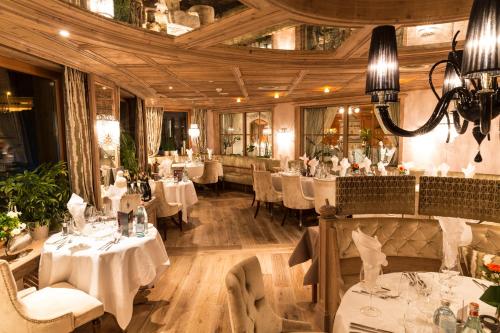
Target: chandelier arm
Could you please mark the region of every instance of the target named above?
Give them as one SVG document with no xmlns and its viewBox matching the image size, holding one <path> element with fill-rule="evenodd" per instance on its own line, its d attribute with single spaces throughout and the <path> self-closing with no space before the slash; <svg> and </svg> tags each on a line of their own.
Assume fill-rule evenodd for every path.
<svg viewBox="0 0 500 333">
<path fill-rule="evenodd" d="M 462 124 L 460 126 L 460 116 L 458 111 L 457 110 L 453 110 L 452 113 L 453 121 L 455 129 L 457 132 L 460 135 L 465 133 L 468 127 L 469 120 L 464 119 Z"/>
<path fill-rule="evenodd" d="M 460 88 L 460 87 L 452 89 L 448 92 L 440 99 L 433 112 L 431 116 L 424 125 L 414 130 L 410 131 L 403 129 L 396 125 L 391 118 L 390 113 L 389 115 L 388 105 L 378 105 L 377 108 L 383 123 L 387 130 L 393 134 L 398 136 L 405 137 L 413 137 L 419 135 L 425 134 L 429 132 L 435 128 L 441 121 L 447 112 L 447 109 L 454 95 Z"/>
<path fill-rule="evenodd" d="M 440 99 L 440 97 L 436 91 L 433 83 L 432 76 L 435 69 L 435 68 L 441 64 L 445 63 L 449 63 L 455 66 L 455 64 L 454 63 L 449 61 L 450 60 L 441 60 L 434 64 L 429 72 L 429 84 L 433 93 L 438 100 Z M 455 69 L 456 71 L 456 68 Z"/>
<path fill-rule="evenodd" d="M 447 137 L 445 142 L 448 143 L 450 142 L 451 130 L 450 117 L 448 112 L 445 113 L 445 114 L 447 121 Z"/>
<path fill-rule="evenodd" d="M 493 93 L 480 93 L 479 96 L 480 102 L 482 106 L 480 110 L 480 130 L 483 135 L 487 135 L 490 130 L 492 117 L 493 99 Z"/>
</svg>

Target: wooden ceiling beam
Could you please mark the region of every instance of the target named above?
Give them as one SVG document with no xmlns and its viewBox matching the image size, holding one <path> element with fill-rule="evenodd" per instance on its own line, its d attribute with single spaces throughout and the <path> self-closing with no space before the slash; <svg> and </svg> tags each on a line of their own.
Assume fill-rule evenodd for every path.
<svg viewBox="0 0 500 333">
<path fill-rule="evenodd" d="M 239 87 L 242 94 L 245 98 L 249 98 L 249 95 L 245 85 L 245 83 L 242 77 L 242 75 L 239 67 L 232 67 L 232 72 L 235 79 Z"/>
<path fill-rule="evenodd" d="M 307 74 L 308 71 L 306 70 L 301 70 L 294 79 L 288 90 L 286 91 L 285 96 L 288 96 L 292 94 L 292 93 L 301 82 Z"/>
</svg>

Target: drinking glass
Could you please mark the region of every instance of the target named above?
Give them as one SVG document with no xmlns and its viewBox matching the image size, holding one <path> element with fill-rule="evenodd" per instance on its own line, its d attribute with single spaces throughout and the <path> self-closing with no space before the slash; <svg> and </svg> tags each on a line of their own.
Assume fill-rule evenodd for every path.
<svg viewBox="0 0 500 333">
<path fill-rule="evenodd" d="M 378 287 L 377 286 L 377 279 L 382 273 L 380 266 L 376 267 L 370 267 L 362 265 L 360 273 L 360 279 L 361 285 L 364 290 L 369 293 L 370 296 L 369 305 L 361 308 L 360 311 L 363 314 L 370 317 L 378 317 L 381 313 L 380 309 L 376 308 L 372 303 L 373 294 L 377 292 Z"/>
<path fill-rule="evenodd" d="M 453 290 L 458 284 L 460 273 L 460 269 L 456 264 L 451 267 L 447 267 L 444 263 L 440 268 L 439 273 L 439 280 L 442 287 L 441 290 L 441 297 L 450 301 L 452 301 L 455 294 Z"/>
<path fill-rule="evenodd" d="M 87 206 L 87 207 L 85 210 L 85 219 L 91 224 L 92 228 L 95 228 L 95 224 L 97 217 L 97 211 L 96 207 L 92 206 Z"/>
</svg>

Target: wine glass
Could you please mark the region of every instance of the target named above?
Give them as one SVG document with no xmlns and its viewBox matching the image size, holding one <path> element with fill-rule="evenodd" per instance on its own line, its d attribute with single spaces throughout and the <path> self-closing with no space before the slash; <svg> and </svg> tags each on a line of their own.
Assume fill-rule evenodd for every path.
<svg viewBox="0 0 500 333">
<path fill-rule="evenodd" d="M 379 265 L 375 267 L 363 264 L 361 268 L 360 275 L 361 286 L 365 291 L 369 293 L 370 297 L 369 305 L 361 308 L 360 311 L 363 314 L 370 317 L 378 317 L 381 313 L 380 309 L 373 306 L 372 303 L 373 294 L 377 292 L 378 288 L 377 284 L 377 280 L 380 275 L 382 275 L 382 271 Z"/>
<path fill-rule="evenodd" d="M 453 263 L 447 265 L 444 259 L 439 271 L 439 280 L 442 287 L 441 292 L 441 297 L 450 301 L 451 301 L 454 295 L 453 288 L 458 285 L 458 278 L 460 275 L 460 269 L 457 264 L 458 260 Z"/>
<path fill-rule="evenodd" d="M 95 228 L 95 224 L 97 216 L 97 211 L 96 207 L 92 206 L 87 206 L 87 207 L 85 210 L 85 218 L 91 225 L 94 230 Z"/>
</svg>

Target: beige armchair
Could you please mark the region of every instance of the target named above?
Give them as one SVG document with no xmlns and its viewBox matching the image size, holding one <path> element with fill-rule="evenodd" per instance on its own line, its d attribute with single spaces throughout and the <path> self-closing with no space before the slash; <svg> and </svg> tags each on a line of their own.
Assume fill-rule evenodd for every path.
<svg viewBox="0 0 500 333">
<path fill-rule="evenodd" d="M 275 314 L 265 297 L 264 283 L 260 265 L 258 259 L 254 256 L 243 261 L 232 268 L 228 273 L 226 277 L 226 286 L 228 294 L 229 311 L 232 330 L 233 333 L 269 333 L 311 331 L 311 326 L 308 322 L 295 321 L 282 318 Z"/>
<path fill-rule="evenodd" d="M 272 182 L 271 173 L 268 171 L 254 171 L 253 176 L 255 192 L 257 203 L 256 211 L 254 217 L 255 219 L 259 211 L 261 202 L 269 203 L 271 214 L 271 218 L 273 218 L 273 207 L 274 203 L 282 202 L 282 194 L 274 189 Z"/>
<path fill-rule="evenodd" d="M 317 214 L 320 214 L 320 208 L 325 205 L 325 199 L 328 199 L 330 205 L 335 206 L 336 204 L 336 178 L 328 179 L 320 179 L 314 178 L 313 181 L 314 194 L 315 206 L 315 210 Z"/>
<path fill-rule="evenodd" d="M 34 287 L 18 292 L 9 264 L 5 260 L 0 260 L 0 307 L 0 333 L 7 333 L 29 333 L 33 332 L 42 333 L 54 333 L 71 332 L 76 328 L 90 321 L 94 322 L 94 331 L 100 330 L 98 318 L 104 314 L 103 306 L 100 301 L 67 283 L 62 282 L 37 291 Z"/>
<path fill-rule="evenodd" d="M 491 254 L 496 256 L 500 256 L 500 224 L 493 222 L 485 222 L 481 223 L 469 223 L 472 231 L 472 241 L 469 245 L 461 247 L 459 250 L 462 270 L 465 276 L 477 277 L 479 271 L 478 268 L 478 258 L 485 254 Z"/>
<path fill-rule="evenodd" d="M 165 196 L 163 187 L 161 181 L 155 182 L 150 180 L 150 185 L 153 196 L 159 199 L 157 214 L 157 218 L 161 218 L 158 221 L 158 227 L 163 229 L 163 239 L 166 240 L 167 234 L 167 226 L 166 222 L 164 218 L 170 218 L 179 228 L 182 232 L 183 223 L 182 218 L 182 203 L 178 202 L 167 202 Z M 178 216 L 178 221 L 175 220 L 174 216 Z"/>
<path fill-rule="evenodd" d="M 219 179 L 219 171 L 220 167 L 219 165 L 220 161 L 211 160 L 213 161 L 204 161 L 204 167 L 203 174 L 199 177 L 195 177 L 191 180 L 196 184 L 205 185 L 213 184 L 215 185 L 217 196 L 219 193 L 218 183 Z"/>
<path fill-rule="evenodd" d="M 307 210 L 314 209 L 315 205 L 314 198 L 308 197 L 305 196 L 302 190 L 300 176 L 296 175 L 290 175 L 282 174 L 282 188 L 283 204 L 287 209 L 284 216 L 282 221 L 282 225 L 284 225 L 290 210 L 299 210 L 299 227 L 302 228 L 302 223 L 303 219 L 302 216 L 303 210 Z"/>
<path fill-rule="evenodd" d="M 252 173 L 252 185 L 253 195 L 253 199 L 251 207 L 253 207 L 254 204 L 256 199 L 255 184 L 253 172 L 256 171 L 265 171 L 265 165 L 252 163 L 251 165 Z"/>
</svg>

